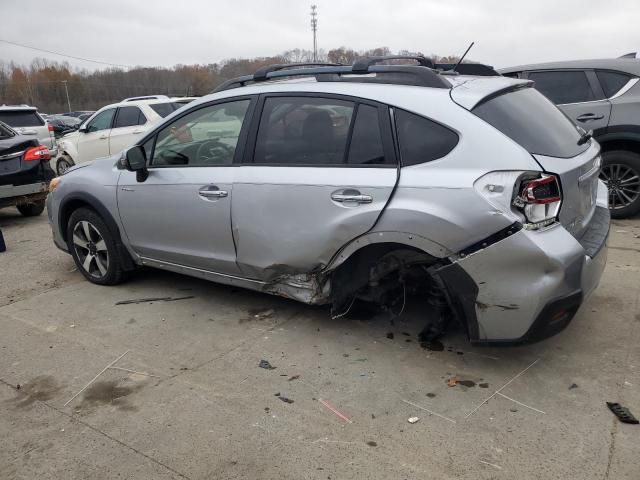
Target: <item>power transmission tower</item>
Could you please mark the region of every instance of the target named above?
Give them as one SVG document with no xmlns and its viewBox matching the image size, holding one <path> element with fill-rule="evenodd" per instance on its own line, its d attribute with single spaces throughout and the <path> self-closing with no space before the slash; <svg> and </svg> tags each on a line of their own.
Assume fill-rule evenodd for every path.
<svg viewBox="0 0 640 480">
<path fill-rule="evenodd" d="M 313 61 L 316 62 L 317 60 L 317 40 L 316 36 L 317 28 L 317 5 L 311 5 L 311 26 L 313 34 Z"/>
</svg>

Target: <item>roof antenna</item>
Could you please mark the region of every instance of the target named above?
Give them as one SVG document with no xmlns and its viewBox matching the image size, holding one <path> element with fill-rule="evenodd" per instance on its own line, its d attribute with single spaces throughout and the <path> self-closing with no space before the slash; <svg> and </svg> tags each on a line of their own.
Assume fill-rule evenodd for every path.
<svg viewBox="0 0 640 480">
<path fill-rule="evenodd" d="M 466 56 L 470 50 L 474 45 L 475 42 L 471 42 L 471 43 L 467 49 L 457 63 L 452 70 L 455 71 L 456 71 L 458 66 L 462 63 L 463 60 Z"/>
</svg>

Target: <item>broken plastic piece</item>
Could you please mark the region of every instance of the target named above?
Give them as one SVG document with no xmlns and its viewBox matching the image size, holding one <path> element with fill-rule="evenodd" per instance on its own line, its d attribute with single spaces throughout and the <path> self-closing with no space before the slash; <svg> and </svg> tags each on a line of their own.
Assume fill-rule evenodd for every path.
<svg viewBox="0 0 640 480">
<path fill-rule="evenodd" d="M 294 400 L 288 398 L 283 396 L 279 396 L 278 398 L 282 401 L 286 403 L 290 404 L 294 403 Z"/>
<path fill-rule="evenodd" d="M 638 424 L 640 423 L 631 413 L 628 408 L 624 407 L 618 403 L 612 402 L 606 402 L 609 408 L 618 418 L 621 422 L 629 424 Z"/>
<path fill-rule="evenodd" d="M 455 377 L 451 377 L 447 380 L 447 384 L 449 387 L 453 387 L 457 385 L 458 381 L 457 377 L 453 376 Z"/>
<path fill-rule="evenodd" d="M 408 421 L 410 424 L 414 424 L 418 422 L 421 419 L 418 417 L 410 417 L 408 420 Z"/>
<path fill-rule="evenodd" d="M 261 368 L 269 370 L 272 370 L 278 367 L 273 367 L 268 361 L 263 359 L 263 360 L 260 361 L 259 366 Z"/>
</svg>

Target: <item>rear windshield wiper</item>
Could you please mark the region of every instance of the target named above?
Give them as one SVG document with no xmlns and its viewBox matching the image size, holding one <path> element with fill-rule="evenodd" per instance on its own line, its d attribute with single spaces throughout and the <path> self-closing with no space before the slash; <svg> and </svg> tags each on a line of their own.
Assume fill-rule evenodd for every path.
<svg viewBox="0 0 640 480">
<path fill-rule="evenodd" d="M 579 139 L 577 143 L 577 145 L 583 145 L 593 137 L 593 130 L 588 130 L 590 131 L 584 131 Z"/>
</svg>

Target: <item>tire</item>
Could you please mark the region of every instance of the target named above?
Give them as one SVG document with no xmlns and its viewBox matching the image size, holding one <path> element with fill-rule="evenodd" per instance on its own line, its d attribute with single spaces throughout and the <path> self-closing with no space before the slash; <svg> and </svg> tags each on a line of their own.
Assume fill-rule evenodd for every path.
<svg viewBox="0 0 640 480">
<path fill-rule="evenodd" d="M 67 244 L 78 269 L 90 282 L 101 285 L 115 285 L 121 283 L 125 277 L 125 272 L 122 267 L 123 263 L 115 243 L 114 235 L 96 212 L 87 208 L 80 208 L 71 214 L 67 227 Z"/>
<path fill-rule="evenodd" d="M 640 155 L 634 152 L 619 150 L 612 150 L 603 153 L 603 164 L 600 177 L 607 185 L 609 192 L 609 207 L 612 218 L 626 218 L 631 216 L 640 212 Z"/>
<path fill-rule="evenodd" d="M 75 164 L 68 155 L 62 154 L 58 159 L 56 163 L 56 174 L 59 176 L 63 175 L 70 168 Z"/>
<path fill-rule="evenodd" d="M 45 205 L 45 199 L 39 200 L 32 203 L 25 204 L 19 205 L 16 207 L 21 214 L 26 217 L 38 216 L 44 211 Z"/>
</svg>

